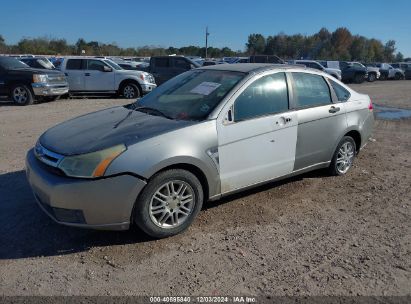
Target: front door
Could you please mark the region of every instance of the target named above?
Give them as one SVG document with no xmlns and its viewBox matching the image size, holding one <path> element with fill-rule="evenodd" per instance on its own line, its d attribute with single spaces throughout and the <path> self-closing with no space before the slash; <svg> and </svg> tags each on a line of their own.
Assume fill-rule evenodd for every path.
<svg viewBox="0 0 411 304">
<path fill-rule="evenodd" d="M 218 142 L 221 188 L 222 194 L 292 173 L 293 169 L 297 135 L 297 116 L 295 112 L 289 110 L 289 101 L 286 77 L 284 73 L 280 72 L 263 76 L 249 84 L 246 88 L 234 96 L 235 100 L 232 105 L 227 105 L 231 108 L 222 111 L 221 117 L 217 120 Z M 223 118 L 227 116 L 231 116 L 229 120 Z"/>
<path fill-rule="evenodd" d="M 87 69 L 85 72 L 85 81 L 86 91 L 94 92 L 105 91 L 115 91 L 115 74 L 112 68 L 105 63 L 101 60 L 91 59 L 87 59 Z M 105 72 L 105 67 L 111 70 Z"/>
</svg>

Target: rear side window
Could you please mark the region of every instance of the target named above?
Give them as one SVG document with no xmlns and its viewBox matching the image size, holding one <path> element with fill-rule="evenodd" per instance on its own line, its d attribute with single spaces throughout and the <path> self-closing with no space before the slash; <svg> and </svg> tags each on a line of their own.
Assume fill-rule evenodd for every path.
<svg viewBox="0 0 411 304">
<path fill-rule="evenodd" d="M 288 111 L 288 94 L 287 85 L 284 73 L 277 73 L 271 75 L 265 76 L 257 80 L 247 87 L 236 100 L 234 106 L 234 115 L 235 121 L 247 120 L 256 117 L 283 112 Z"/>
<path fill-rule="evenodd" d="M 155 60 L 155 66 L 160 68 L 169 67 L 170 63 L 169 62 L 169 58 L 157 58 L 153 59 Z"/>
<path fill-rule="evenodd" d="M 67 70 L 81 70 L 82 68 L 82 59 L 68 59 L 66 67 Z"/>
<path fill-rule="evenodd" d="M 294 72 L 292 74 L 294 81 L 293 87 L 295 106 L 297 108 L 304 108 L 329 104 L 331 103 L 331 97 L 330 90 L 328 85 L 322 76 L 313 74 L 305 73 L 300 73 Z"/>
<path fill-rule="evenodd" d="M 350 94 L 348 90 L 347 90 L 342 86 L 334 81 L 330 79 L 329 80 L 338 99 L 338 101 L 339 101 L 343 102 L 348 100 L 350 98 Z"/>
</svg>

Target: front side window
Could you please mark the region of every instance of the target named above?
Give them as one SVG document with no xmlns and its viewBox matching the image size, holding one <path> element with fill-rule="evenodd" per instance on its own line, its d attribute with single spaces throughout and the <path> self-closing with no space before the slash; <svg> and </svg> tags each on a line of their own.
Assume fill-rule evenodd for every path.
<svg viewBox="0 0 411 304">
<path fill-rule="evenodd" d="M 82 59 L 68 59 L 66 66 L 66 69 L 69 70 L 81 70 L 82 68 Z"/>
<path fill-rule="evenodd" d="M 161 57 L 153 59 L 155 60 L 155 66 L 159 68 L 165 68 L 169 67 L 169 58 L 167 57 Z"/>
<path fill-rule="evenodd" d="M 234 104 L 234 117 L 235 121 L 240 121 L 262 116 L 288 111 L 288 93 L 286 79 L 284 73 L 277 73 L 271 75 L 265 76 L 257 80 L 247 87 L 236 100 Z"/>
<path fill-rule="evenodd" d="M 294 72 L 292 74 L 294 80 L 293 87 L 295 106 L 297 108 L 304 108 L 323 105 L 330 104 L 331 102 L 331 97 L 330 90 L 327 83 L 322 76 L 314 74 Z"/>
<path fill-rule="evenodd" d="M 99 60 L 88 60 L 88 70 L 91 70 L 104 71 L 104 67 L 107 65 L 105 63 Z"/>
<path fill-rule="evenodd" d="M 238 72 L 213 70 L 203 70 L 191 70 L 171 79 L 160 86 L 155 90 L 146 95 L 135 104 L 136 108 L 154 115 L 161 113 L 165 116 L 171 119 L 184 120 L 204 120 L 212 111 L 246 74 Z"/>
<path fill-rule="evenodd" d="M 343 102 L 348 100 L 349 99 L 351 95 L 348 90 L 347 90 L 342 86 L 334 81 L 330 79 L 329 80 L 337 97 L 338 101 L 339 101 Z"/>
<path fill-rule="evenodd" d="M 176 68 L 187 69 L 191 68 L 190 67 L 190 64 L 185 60 L 181 58 L 174 58 L 174 64 Z"/>
</svg>

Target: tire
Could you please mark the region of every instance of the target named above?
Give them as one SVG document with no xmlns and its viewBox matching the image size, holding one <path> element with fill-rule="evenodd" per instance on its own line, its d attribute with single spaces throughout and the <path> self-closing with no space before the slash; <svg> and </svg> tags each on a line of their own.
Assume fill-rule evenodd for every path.
<svg viewBox="0 0 411 304">
<path fill-rule="evenodd" d="M 401 80 L 402 76 L 400 73 L 396 73 L 394 77 L 395 80 Z"/>
<path fill-rule="evenodd" d="M 141 92 L 138 86 L 135 84 L 131 82 L 128 82 L 123 85 L 121 89 L 121 95 L 126 98 L 129 99 L 136 99 L 140 97 L 141 96 Z"/>
<path fill-rule="evenodd" d="M 23 84 L 17 84 L 12 87 L 10 95 L 14 103 L 21 106 L 30 105 L 34 103 L 34 99 L 33 94 L 29 87 Z"/>
<path fill-rule="evenodd" d="M 354 77 L 354 81 L 356 84 L 360 84 L 360 83 L 364 82 L 364 75 L 360 74 L 356 74 Z"/>
<path fill-rule="evenodd" d="M 135 204 L 133 212 L 133 219 L 135 224 L 148 235 L 154 238 L 163 238 L 172 236 L 180 233 L 187 229 L 200 211 L 202 207 L 204 196 L 201 183 L 195 175 L 185 170 L 177 169 L 171 169 L 157 174 L 151 179 L 138 198 Z M 175 185 L 172 188 L 171 184 Z"/>
<path fill-rule="evenodd" d="M 380 78 L 380 80 L 384 80 L 382 81 L 387 80 L 387 75 L 385 73 L 381 73 Z"/>
<path fill-rule="evenodd" d="M 349 136 L 344 136 L 338 145 L 334 154 L 330 165 L 329 170 L 330 175 L 337 176 L 345 175 L 349 170 L 352 166 L 354 159 L 356 155 L 356 146 L 355 142 L 353 138 Z M 344 154 L 344 150 L 348 152 Z"/>
<path fill-rule="evenodd" d="M 376 79 L 376 74 L 374 73 L 369 73 L 368 76 L 368 80 L 367 78 L 368 82 L 374 82 Z"/>
</svg>

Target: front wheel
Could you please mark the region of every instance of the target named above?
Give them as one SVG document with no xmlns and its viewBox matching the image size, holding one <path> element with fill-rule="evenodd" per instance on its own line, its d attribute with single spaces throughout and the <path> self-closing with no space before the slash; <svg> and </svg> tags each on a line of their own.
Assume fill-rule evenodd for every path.
<svg viewBox="0 0 411 304">
<path fill-rule="evenodd" d="M 337 147 L 330 165 L 329 170 L 331 175 L 335 175 L 340 176 L 346 174 L 352 166 L 356 153 L 356 146 L 355 142 L 352 137 L 348 136 L 344 136 Z"/>
<path fill-rule="evenodd" d="M 189 227 L 201 209 L 203 202 L 203 191 L 201 183 L 195 175 L 185 170 L 177 169 L 164 171 L 157 174 L 151 179 L 137 200 L 134 207 L 134 221 L 137 226 L 150 236 L 156 238 L 165 238 L 180 233 Z"/>
<path fill-rule="evenodd" d="M 361 74 L 356 74 L 354 78 L 354 82 L 358 84 L 362 83 L 364 80 L 364 76 Z"/>
<path fill-rule="evenodd" d="M 16 84 L 11 90 L 11 96 L 13 101 L 18 105 L 24 106 L 26 105 L 30 105 L 34 103 L 34 98 L 30 88 L 25 85 L 21 84 Z"/>
<path fill-rule="evenodd" d="M 136 84 L 129 82 L 131 83 L 126 83 L 122 88 L 121 93 L 123 96 L 124 97 L 128 99 L 136 99 L 140 97 L 141 95 L 141 93 L 139 88 Z"/>
<path fill-rule="evenodd" d="M 370 82 L 374 82 L 376 79 L 376 75 L 374 73 L 370 73 L 368 76 L 368 81 Z"/>
</svg>

